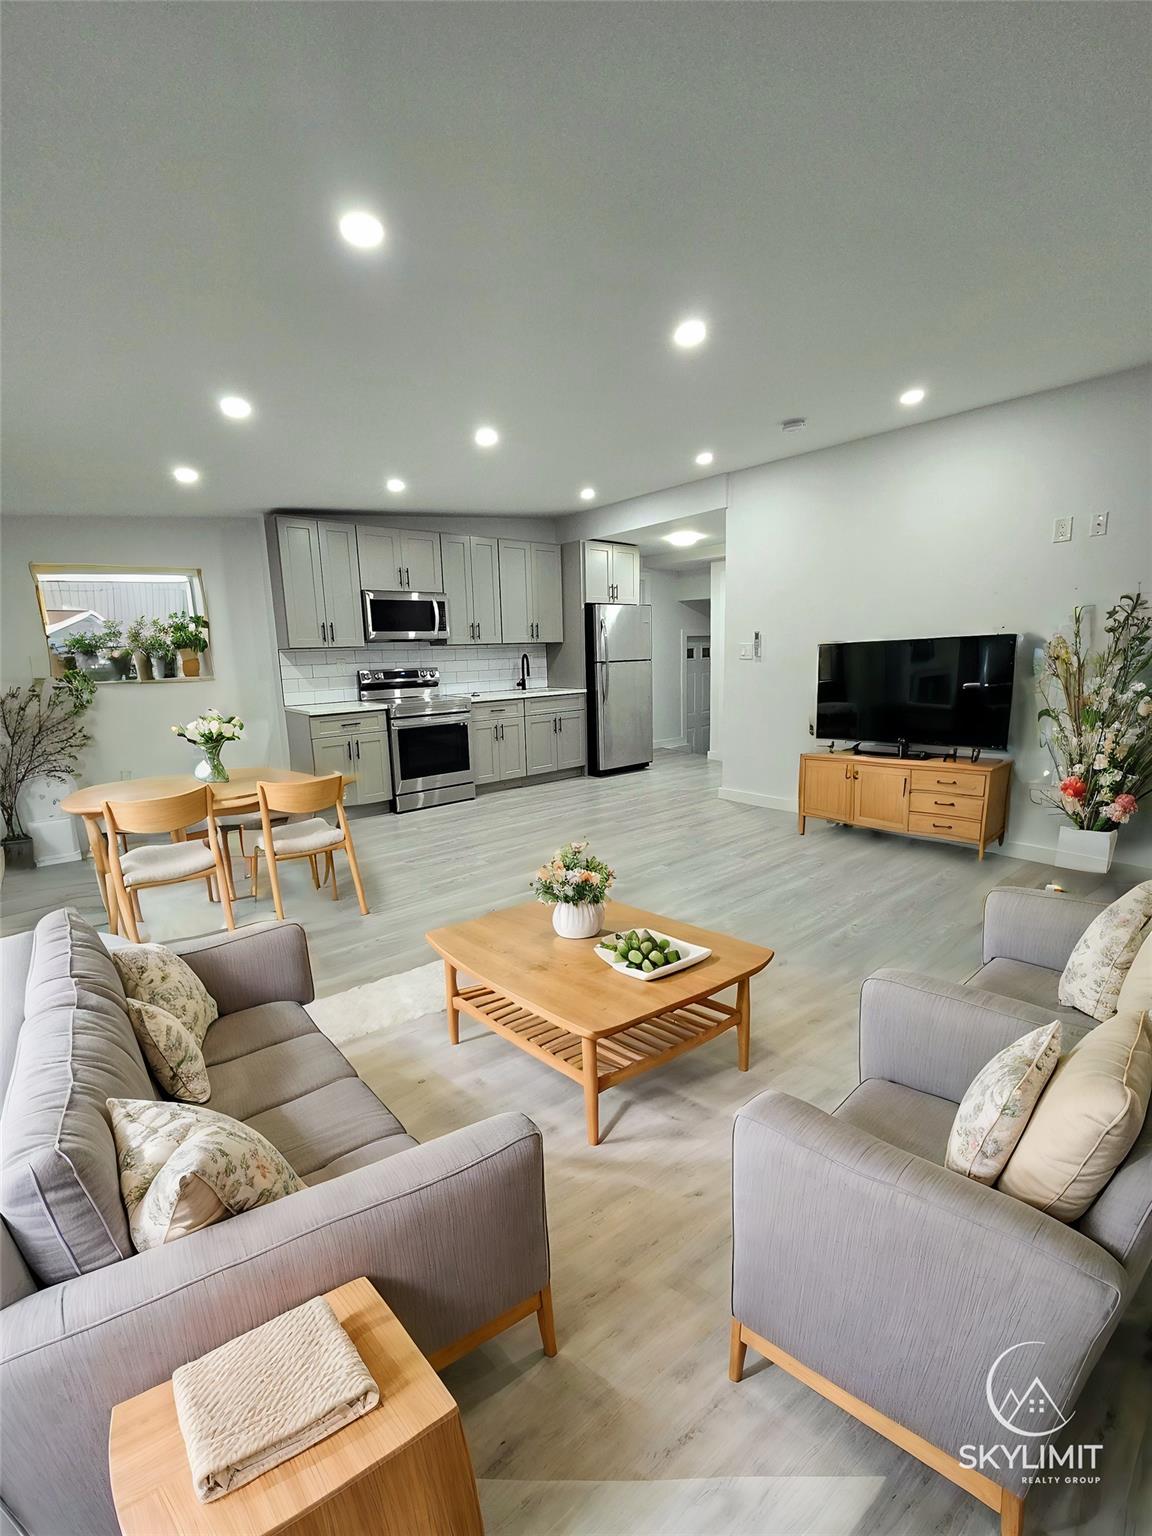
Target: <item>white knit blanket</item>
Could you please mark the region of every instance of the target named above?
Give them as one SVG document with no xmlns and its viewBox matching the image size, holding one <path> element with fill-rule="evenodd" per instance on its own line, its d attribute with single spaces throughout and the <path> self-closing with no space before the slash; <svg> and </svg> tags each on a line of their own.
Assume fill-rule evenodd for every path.
<svg viewBox="0 0 1152 1536">
<path fill-rule="evenodd" d="M 318 1298 L 276 1318 L 173 1372 L 175 1404 L 197 1495 L 202 1502 L 210 1502 L 239 1487 L 347 1425 L 377 1405 L 380 1391 L 352 1342 L 324 1298 Z"/>
</svg>

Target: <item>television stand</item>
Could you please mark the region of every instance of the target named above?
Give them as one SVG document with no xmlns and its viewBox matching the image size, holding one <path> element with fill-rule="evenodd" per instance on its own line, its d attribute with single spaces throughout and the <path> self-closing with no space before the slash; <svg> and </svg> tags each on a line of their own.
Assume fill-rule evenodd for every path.
<svg viewBox="0 0 1152 1536">
<path fill-rule="evenodd" d="M 880 752 L 863 753 L 858 745 L 842 752 L 803 754 L 800 759 L 798 810 L 798 830 L 803 836 L 808 818 L 975 846 L 982 860 L 989 841 L 1004 842 L 1013 760 L 1006 758 L 960 762 L 953 757 L 930 755 L 902 758 Z"/>
</svg>

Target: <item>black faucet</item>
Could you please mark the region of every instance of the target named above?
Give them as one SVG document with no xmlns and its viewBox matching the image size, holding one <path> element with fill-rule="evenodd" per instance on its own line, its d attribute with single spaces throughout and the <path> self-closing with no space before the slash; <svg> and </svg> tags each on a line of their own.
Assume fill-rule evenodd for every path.
<svg viewBox="0 0 1152 1536">
<path fill-rule="evenodd" d="M 522 653 L 520 665 L 521 667 L 521 674 L 515 685 L 517 689 L 526 691 L 527 687 L 527 679 L 530 675 L 530 660 L 527 653 Z"/>
</svg>

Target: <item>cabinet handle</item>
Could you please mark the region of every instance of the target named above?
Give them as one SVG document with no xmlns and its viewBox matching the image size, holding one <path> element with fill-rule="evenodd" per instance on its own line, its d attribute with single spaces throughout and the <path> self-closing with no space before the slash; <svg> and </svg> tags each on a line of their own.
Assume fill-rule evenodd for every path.
<svg viewBox="0 0 1152 1536">
<path fill-rule="evenodd" d="M 844 776 L 846 780 L 850 780 L 851 776 L 851 770 L 850 766 L 846 765 L 844 771 Z"/>
<path fill-rule="evenodd" d="M 360 749 L 360 743 L 358 739 L 355 742 L 355 755 L 357 760 L 359 760 L 361 754 Z"/>
<path fill-rule="evenodd" d="M 906 776 L 902 782 L 902 798 L 907 795 L 908 787 L 908 781 Z"/>
<path fill-rule="evenodd" d="M 937 782 L 940 787 L 948 786 L 953 787 L 957 785 L 958 781 L 954 780 L 943 780 L 938 778 Z"/>
<path fill-rule="evenodd" d="M 410 580 L 409 569 L 406 565 L 404 568 L 405 578 L 405 586 L 410 589 L 411 585 Z"/>
<path fill-rule="evenodd" d="M 352 759 L 352 743 L 349 739 L 346 743 L 348 759 L 351 764 Z"/>
<path fill-rule="evenodd" d="M 955 808 L 955 802 L 943 802 L 936 800 L 933 805 L 943 808 Z"/>
<path fill-rule="evenodd" d="M 404 584 L 403 577 L 403 568 L 398 566 L 398 587 L 402 588 Z"/>
<path fill-rule="evenodd" d="M 481 636 L 481 625 L 480 621 L 476 621 L 476 638 L 479 640 Z"/>
<path fill-rule="evenodd" d="M 557 720 L 554 716 L 552 720 L 553 733 L 557 735 Z"/>
<path fill-rule="evenodd" d="M 329 625 L 330 639 L 331 643 L 335 643 L 335 628 L 334 623 L 330 622 Z"/>
<path fill-rule="evenodd" d="M 947 830 L 952 830 L 952 824 L 948 823 L 943 824 L 934 822 L 932 824 L 934 829 Z"/>
<path fill-rule="evenodd" d="M 559 721 L 559 730 L 562 734 L 563 726 L 563 717 L 558 717 Z"/>
</svg>

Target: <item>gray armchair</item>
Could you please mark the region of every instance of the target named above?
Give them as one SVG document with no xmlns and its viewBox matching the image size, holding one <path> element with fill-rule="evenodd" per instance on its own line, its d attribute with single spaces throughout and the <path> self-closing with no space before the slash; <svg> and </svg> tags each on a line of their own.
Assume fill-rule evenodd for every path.
<svg viewBox="0 0 1152 1536">
<path fill-rule="evenodd" d="M 1147 1124 L 1128 1158 L 1083 1218 L 1072 1227 L 943 1167 L 944 1153 L 957 1105 L 979 1068 L 1008 1043 L 1058 1013 L 1074 1031 L 1093 1021 L 1038 1001 L 1051 992 L 1074 942 L 1101 906 L 1023 890 L 1001 890 L 990 897 L 985 920 L 985 964 L 969 985 L 957 986 L 890 970 L 864 982 L 860 1012 L 860 1084 L 832 1115 L 782 1093 L 764 1093 L 739 1112 L 734 1127 L 731 1378 L 738 1381 L 750 1346 L 1001 1513 L 1002 1536 L 1020 1531 L 1024 1497 L 1052 1438 L 1012 1427 L 1048 1421 L 1013 1417 L 1006 1397 L 1013 1389 L 1031 1402 L 1025 1411 L 1068 1415 L 1152 1256 L 1152 1128 Z M 998 976 L 1038 1000 L 996 993 Z M 1039 1379 L 1049 1396 L 1044 1406 L 1029 1391 Z"/>
</svg>

